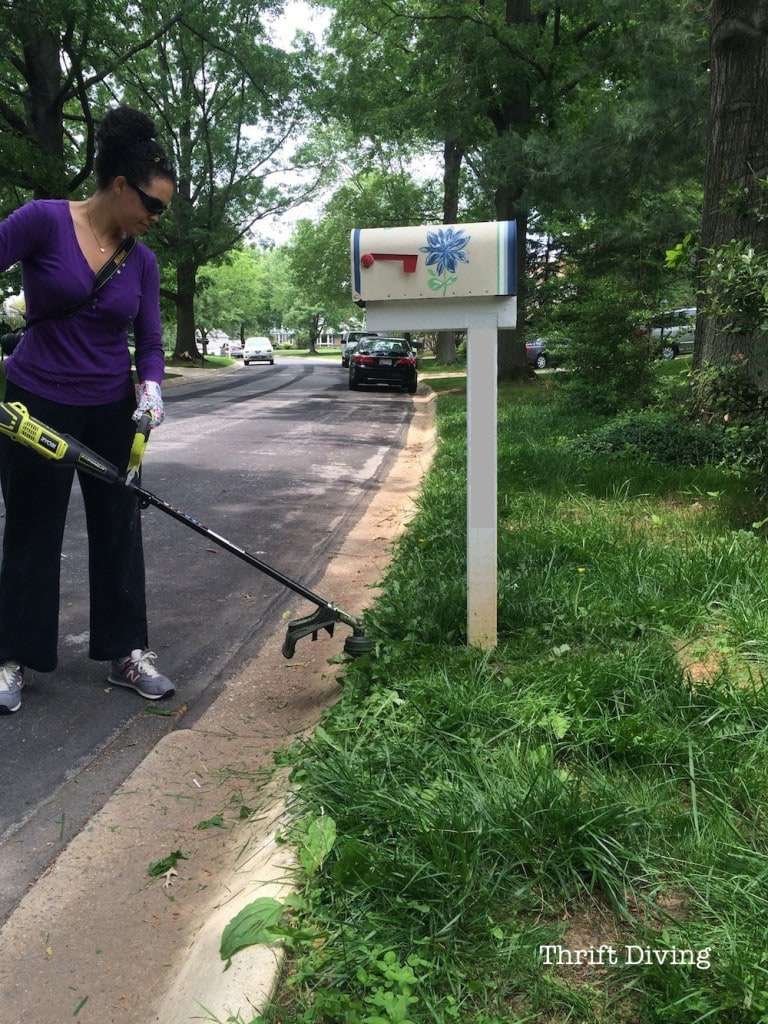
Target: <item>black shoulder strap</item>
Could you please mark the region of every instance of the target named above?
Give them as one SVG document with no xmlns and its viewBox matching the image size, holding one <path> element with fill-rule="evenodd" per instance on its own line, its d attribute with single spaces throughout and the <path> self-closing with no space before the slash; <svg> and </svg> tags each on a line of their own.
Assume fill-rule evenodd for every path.
<svg viewBox="0 0 768 1024">
<path fill-rule="evenodd" d="M 123 264 L 135 246 L 137 239 L 133 236 L 127 236 L 118 247 L 107 262 L 100 269 L 97 274 L 95 279 L 93 292 L 89 299 L 113 277 Z"/>
<path fill-rule="evenodd" d="M 98 291 L 116 274 L 135 247 L 137 241 L 134 236 L 126 236 L 109 259 L 99 270 L 96 275 L 92 292 L 87 297 L 71 307 L 28 320 L 25 326 L 27 328 L 48 320 L 68 318 L 90 303 Z"/>
</svg>

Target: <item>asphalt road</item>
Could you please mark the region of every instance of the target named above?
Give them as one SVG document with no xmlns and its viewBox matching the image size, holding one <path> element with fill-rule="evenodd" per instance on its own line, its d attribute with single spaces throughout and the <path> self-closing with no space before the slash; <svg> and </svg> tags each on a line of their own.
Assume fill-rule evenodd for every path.
<svg viewBox="0 0 768 1024">
<path fill-rule="evenodd" d="M 251 567 L 152 508 L 143 517 L 151 646 L 158 654 L 158 667 L 177 683 L 177 695 L 170 701 L 149 705 L 133 693 L 105 684 L 107 664 L 88 660 L 88 575 L 85 521 L 78 485 L 74 487 L 63 551 L 59 667 L 53 674 L 29 673 L 21 712 L 0 719 L 0 919 L 7 915 L 30 883 L 180 716 L 200 714 L 238 667 L 254 655 L 287 608 L 302 615 L 312 608 Z M 153 435 L 145 462 L 143 486 L 310 587 L 320 575 L 363 509 L 404 438 L 412 406 L 409 398 L 398 393 L 348 392 L 345 373 L 336 362 L 287 360 L 272 367 L 261 363 L 201 384 L 183 384 L 167 391 L 167 422 Z M 329 642 L 329 656 L 341 650 L 341 639 Z M 171 717 L 148 713 L 152 708 L 178 712 Z M 328 595 L 343 607 L 343 594 Z"/>
</svg>

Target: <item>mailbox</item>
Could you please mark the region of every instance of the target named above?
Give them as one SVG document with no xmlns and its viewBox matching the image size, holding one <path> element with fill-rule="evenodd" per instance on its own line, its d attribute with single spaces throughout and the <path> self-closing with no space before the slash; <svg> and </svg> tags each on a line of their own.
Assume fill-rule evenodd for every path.
<svg viewBox="0 0 768 1024">
<path fill-rule="evenodd" d="M 351 232 L 351 274 L 353 297 L 357 302 L 453 298 L 480 298 L 513 296 L 517 293 L 516 257 L 517 235 L 514 220 L 471 224 L 360 229 Z"/>
<path fill-rule="evenodd" d="M 469 642 L 490 650 L 497 642 L 497 330 L 517 327 L 517 234 L 514 220 L 472 224 L 361 229 L 351 231 L 351 276 L 353 299 L 366 308 L 366 328 L 374 332 L 467 330 L 467 425 L 468 447 L 467 470 L 467 633 Z"/>
</svg>

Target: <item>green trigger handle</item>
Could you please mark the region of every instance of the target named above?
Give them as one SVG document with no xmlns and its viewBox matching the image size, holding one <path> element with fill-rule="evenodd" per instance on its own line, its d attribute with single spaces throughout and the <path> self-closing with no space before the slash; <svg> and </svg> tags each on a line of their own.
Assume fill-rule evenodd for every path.
<svg viewBox="0 0 768 1024">
<path fill-rule="evenodd" d="M 138 474 L 148 441 L 152 425 L 152 420 L 149 413 L 145 413 L 138 422 L 130 454 L 126 475 L 126 483 L 131 483 Z"/>
</svg>

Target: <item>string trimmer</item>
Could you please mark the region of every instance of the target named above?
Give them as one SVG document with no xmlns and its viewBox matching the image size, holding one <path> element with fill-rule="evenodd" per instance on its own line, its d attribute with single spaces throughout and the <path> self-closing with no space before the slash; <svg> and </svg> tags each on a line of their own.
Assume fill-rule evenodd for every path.
<svg viewBox="0 0 768 1024">
<path fill-rule="evenodd" d="M 346 612 L 260 559 L 231 542 L 139 485 L 138 470 L 149 434 L 150 420 L 144 416 L 138 427 L 126 473 L 121 473 L 117 467 L 67 434 L 62 434 L 30 416 L 25 406 L 20 403 L 0 403 L 0 433 L 29 448 L 37 454 L 58 464 L 72 466 L 106 483 L 126 488 L 136 494 L 141 508 L 155 507 L 247 563 L 316 606 L 316 612 L 289 622 L 282 650 L 283 655 L 289 659 L 293 656 L 298 641 L 309 634 L 315 641 L 319 631 L 325 629 L 331 637 L 337 622 L 352 627 L 352 634 L 345 638 L 344 651 L 354 658 L 370 652 L 374 645 L 366 635 L 360 619 Z"/>
</svg>

